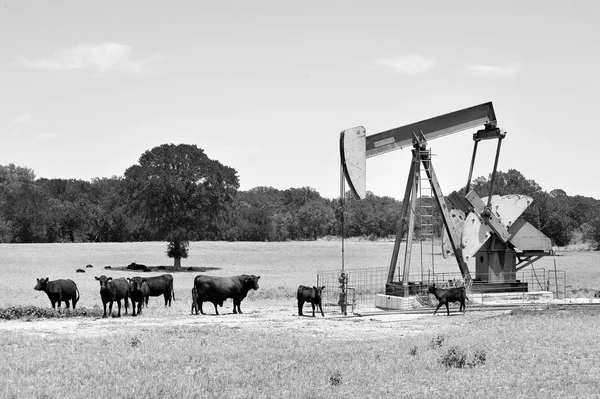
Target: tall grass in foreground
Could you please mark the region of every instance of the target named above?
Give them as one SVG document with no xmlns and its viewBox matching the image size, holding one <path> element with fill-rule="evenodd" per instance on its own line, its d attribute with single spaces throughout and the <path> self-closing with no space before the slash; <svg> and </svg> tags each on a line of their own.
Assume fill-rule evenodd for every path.
<svg viewBox="0 0 600 399">
<path fill-rule="evenodd" d="M 291 335 L 289 330 L 256 326 L 230 327 L 216 325 L 178 328 L 124 330 L 102 338 L 5 335 L 0 344 L 3 360 L 0 364 L 0 397 L 7 398 L 79 398 L 83 397 L 148 398 L 318 398 L 341 397 L 364 398 L 388 397 L 535 398 L 562 397 L 597 397 L 600 383 L 600 355 L 598 319 L 600 312 L 596 307 L 538 312 L 519 311 L 513 314 L 484 319 L 476 325 L 448 326 L 426 334 L 409 337 L 395 336 L 348 339 L 317 337 L 308 326 Z M 461 369 L 447 359 L 462 353 L 467 359 Z"/>
</svg>

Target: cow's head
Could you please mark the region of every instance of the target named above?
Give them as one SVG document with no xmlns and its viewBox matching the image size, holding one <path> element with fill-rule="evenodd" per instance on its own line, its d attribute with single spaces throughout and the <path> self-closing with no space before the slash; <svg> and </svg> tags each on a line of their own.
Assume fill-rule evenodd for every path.
<svg viewBox="0 0 600 399">
<path fill-rule="evenodd" d="M 130 290 L 132 293 L 135 292 L 141 292 L 142 288 L 142 286 L 145 280 L 140 277 L 135 277 L 131 278 L 127 278 L 127 279 L 129 283 Z"/>
<path fill-rule="evenodd" d="M 99 281 L 100 285 L 100 288 L 103 289 L 107 288 L 108 284 L 108 282 L 112 280 L 112 277 L 107 277 L 104 275 L 103 275 L 99 277 L 96 276 L 95 279 Z"/>
<path fill-rule="evenodd" d="M 435 293 L 435 289 L 436 289 L 435 283 L 433 283 L 428 289 L 428 293 L 432 293 L 431 294 Z"/>
<path fill-rule="evenodd" d="M 247 275 L 244 279 L 244 286 L 248 288 L 248 289 L 252 289 L 257 290 L 259 287 L 258 281 L 260 278 L 260 276 L 251 275 Z"/>
<path fill-rule="evenodd" d="M 323 297 L 322 296 L 322 292 L 325 288 L 325 286 L 318 287 L 314 286 L 313 287 L 313 288 L 315 292 L 315 296 L 319 298 Z"/>
<path fill-rule="evenodd" d="M 37 278 L 37 283 L 35 287 L 34 286 L 34 290 L 43 291 L 46 289 L 49 278 Z"/>
</svg>

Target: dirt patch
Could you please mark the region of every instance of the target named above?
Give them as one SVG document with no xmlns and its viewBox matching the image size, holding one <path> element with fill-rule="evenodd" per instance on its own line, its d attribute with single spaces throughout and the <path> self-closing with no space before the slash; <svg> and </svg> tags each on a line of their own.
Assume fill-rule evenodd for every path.
<svg viewBox="0 0 600 399">
<path fill-rule="evenodd" d="M 278 306 L 258 306 L 253 310 L 243 314 L 226 313 L 218 316 L 213 314 L 199 315 L 180 314 L 155 316 L 147 312 L 138 317 L 124 316 L 120 318 L 87 318 L 83 317 L 68 319 L 36 319 L 29 321 L 18 320 L 0 322 L 0 333 L 18 333 L 43 337 L 54 336 L 92 337 L 122 334 L 134 335 L 149 330 L 216 326 L 253 331 L 262 331 L 274 334 L 289 334 L 319 336 L 325 339 L 370 339 L 384 335 L 411 336 L 438 331 L 442 328 L 461 326 L 476 322 L 488 317 L 494 317 L 507 311 L 484 311 L 463 314 L 455 313 L 450 316 L 425 314 L 380 314 L 364 316 L 350 316 L 326 315 L 326 317 L 299 317 L 291 309 Z"/>
</svg>

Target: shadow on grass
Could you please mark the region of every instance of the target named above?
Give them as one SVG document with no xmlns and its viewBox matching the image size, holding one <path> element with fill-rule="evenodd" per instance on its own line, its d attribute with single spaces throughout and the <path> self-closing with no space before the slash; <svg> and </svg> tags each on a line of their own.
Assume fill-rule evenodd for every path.
<svg viewBox="0 0 600 399">
<path fill-rule="evenodd" d="M 174 270 L 173 266 L 151 266 L 137 265 L 137 268 L 132 268 L 129 266 L 118 267 L 106 266 L 103 269 L 114 271 L 138 272 L 142 273 L 151 272 L 176 273 L 186 273 L 190 272 L 201 273 L 222 269 L 219 267 L 185 267 L 180 270 Z"/>
</svg>

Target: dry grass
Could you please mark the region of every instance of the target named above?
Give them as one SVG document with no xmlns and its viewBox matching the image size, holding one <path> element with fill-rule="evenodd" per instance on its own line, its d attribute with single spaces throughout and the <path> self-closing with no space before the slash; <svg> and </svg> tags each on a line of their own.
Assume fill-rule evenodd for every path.
<svg viewBox="0 0 600 399">
<path fill-rule="evenodd" d="M 451 392 L 464 398 L 497 397 L 533 398 L 562 397 L 595 397 L 600 379 L 599 347 L 600 331 L 597 327 L 599 308 L 581 307 L 537 312 L 520 311 L 514 314 L 488 318 L 466 328 L 449 327 L 419 336 L 357 339 L 313 336 L 307 328 L 293 335 L 281 334 L 275 330 L 258 330 L 217 325 L 186 326 L 155 330 L 146 328 L 117 333 L 101 338 L 50 336 L 44 337 L 5 335 L 1 343 L 4 359 L 0 366 L 0 397 L 60 397 L 239 398 L 244 397 L 271 398 L 388 397 L 447 397 Z M 467 362 L 484 353 L 485 361 L 461 368 L 449 367 L 442 363 L 450 348 L 465 354 Z"/>
</svg>

